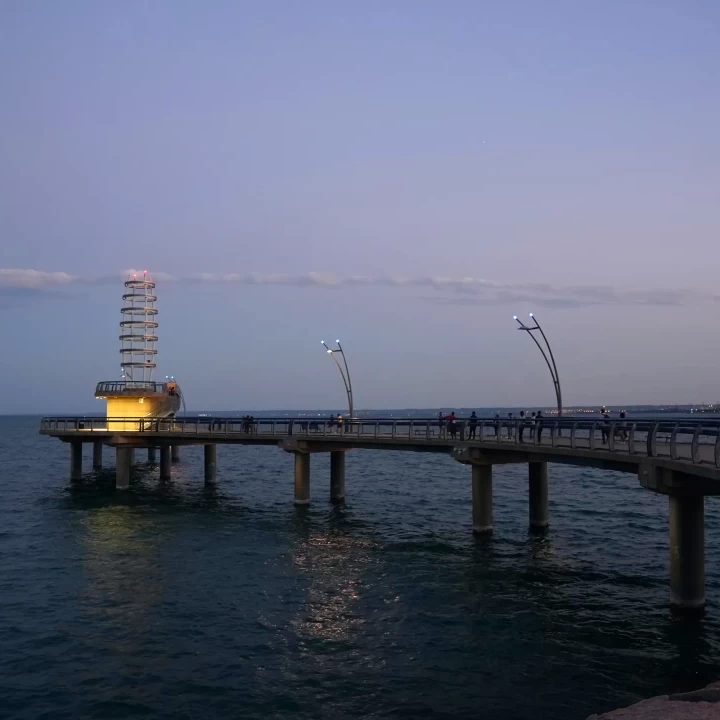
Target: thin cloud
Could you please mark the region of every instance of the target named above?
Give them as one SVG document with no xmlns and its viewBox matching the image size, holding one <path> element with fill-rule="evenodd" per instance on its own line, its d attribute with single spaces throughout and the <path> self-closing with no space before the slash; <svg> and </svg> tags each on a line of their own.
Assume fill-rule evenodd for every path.
<svg viewBox="0 0 720 720">
<path fill-rule="evenodd" d="M 284 286 L 300 288 L 323 288 L 327 289 L 381 287 L 409 290 L 425 289 L 435 291 L 438 295 L 423 297 L 429 301 L 443 304 L 466 305 L 507 305 L 527 303 L 550 307 L 625 306 L 680 306 L 719 301 L 719 296 L 681 289 L 653 290 L 628 290 L 606 286 L 557 286 L 541 283 L 498 283 L 475 277 L 425 276 L 418 277 L 396 276 L 338 276 L 333 274 L 312 272 L 296 275 L 281 273 L 199 273 L 182 277 L 154 271 L 148 274 L 154 281 L 164 285 L 182 283 L 249 286 Z M 6 295 L 18 292 L 47 293 L 74 286 L 112 285 L 134 276 L 142 277 L 145 270 L 129 269 L 119 273 L 90 277 L 28 269 L 0 269 L 0 291 Z"/>
</svg>

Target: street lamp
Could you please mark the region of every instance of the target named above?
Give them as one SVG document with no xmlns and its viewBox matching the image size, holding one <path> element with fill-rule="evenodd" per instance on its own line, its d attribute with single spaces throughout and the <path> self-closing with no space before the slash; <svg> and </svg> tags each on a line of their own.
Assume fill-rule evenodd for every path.
<svg viewBox="0 0 720 720">
<path fill-rule="evenodd" d="M 339 339 L 336 341 L 337 345 L 337 349 L 330 349 L 324 340 L 320 342 L 325 348 L 328 354 L 332 357 L 336 364 L 341 375 L 347 394 L 349 409 L 349 417 L 353 418 L 353 394 L 351 380 L 347 360 Z M 336 357 L 336 353 L 340 354 L 343 360 L 344 369 L 338 361 Z"/>
<path fill-rule="evenodd" d="M 551 347 L 543 330 L 533 313 L 529 313 L 529 317 L 534 321 L 534 326 L 526 326 L 516 315 L 512 318 L 517 321 L 520 327 L 517 329 L 526 331 L 535 343 L 541 352 L 551 374 L 556 396 L 558 412 L 558 419 L 562 418 L 562 395 L 558 372 Z M 547 349 L 547 353 L 535 336 L 533 331 L 539 331 Z"/>
</svg>

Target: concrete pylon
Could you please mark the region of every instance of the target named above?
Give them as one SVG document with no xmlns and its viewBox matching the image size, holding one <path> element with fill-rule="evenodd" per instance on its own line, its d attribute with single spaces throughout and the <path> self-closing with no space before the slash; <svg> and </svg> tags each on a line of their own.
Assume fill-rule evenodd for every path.
<svg viewBox="0 0 720 720">
<path fill-rule="evenodd" d="M 103 446 L 102 442 L 98 441 L 93 441 L 93 469 L 98 470 L 102 469 L 103 451 Z"/>
<path fill-rule="evenodd" d="M 529 524 L 532 529 L 543 530 L 547 528 L 549 522 L 548 499 L 548 470 L 546 462 L 529 462 Z"/>
<path fill-rule="evenodd" d="M 493 530 L 492 482 L 492 465 L 478 465 L 472 464 L 472 528 L 474 534 L 491 534 Z"/>
<path fill-rule="evenodd" d="M 160 479 L 169 481 L 171 478 L 171 447 L 168 445 L 162 445 L 160 448 Z"/>
<path fill-rule="evenodd" d="M 129 489 L 132 448 L 120 446 L 116 448 L 116 489 L 121 490 L 125 490 Z"/>
<path fill-rule="evenodd" d="M 684 497 L 669 495 L 669 530 L 671 593 L 671 605 L 677 610 L 703 611 L 705 603 L 704 496 Z"/>
<path fill-rule="evenodd" d="M 151 446 L 152 447 L 148 447 L 147 452 L 147 457 L 148 463 L 153 464 L 156 462 L 156 448 Z"/>
<path fill-rule="evenodd" d="M 70 476 L 72 481 L 76 481 L 82 479 L 82 442 L 70 442 Z"/>
<path fill-rule="evenodd" d="M 294 501 L 295 505 L 308 505 L 310 501 L 310 453 L 294 452 Z"/>
<path fill-rule="evenodd" d="M 216 485 L 216 458 L 217 444 L 206 444 L 204 447 L 204 477 L 206 485 Z"/>
<path fill-rule="evenodd" d="M 330 454 L 330 498 L 332 503 L 343 503 L 345 500 L 345 461 L 346 451 L 332 451 Z"/>
</svg>

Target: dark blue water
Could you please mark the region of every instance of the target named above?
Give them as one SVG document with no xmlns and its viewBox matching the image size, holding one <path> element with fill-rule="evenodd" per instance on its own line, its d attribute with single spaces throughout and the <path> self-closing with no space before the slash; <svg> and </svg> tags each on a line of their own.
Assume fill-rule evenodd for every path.
<svg viewBox="0 0 720 720">
<path fill-rule="evenodd" d="M 87 476 L 78 487 L 70 487 L 68 449 L 58 441 L 38 436 L 36 418 L 0 418 L 0 718 L 328 718 L 579 718 L 650 695 L 704 685 L 720 676 L 720 570 L 715 551 L 719 543 L 717 503 L 707 500 L 708 613 L 699 621 L 673 619 L 668 610 L 667 505 L 665 499 L 638 488 L 635 476 L 551 465 L 551 532 L 543 538 L 528 534 L 526 477 L 523 466 L 495 468 L 496 533 L 491 540 L 475 540 L 470 531 L 470 471 L 443 455 L 353 450 L 347 458 L 347 506 L 329 506 L 329 462 L 324 456 L 312 456 L 312 507 L 298 510 L 292 505 L 292 458 L 275 448 L 219 447 L 217 490 L 203 488 L 201 449 L 185 449 L 170 484 L 160 484 L 157 468 L 136 467 L 130 493 L 115 493 L 113 469 Z"/>
</svg>

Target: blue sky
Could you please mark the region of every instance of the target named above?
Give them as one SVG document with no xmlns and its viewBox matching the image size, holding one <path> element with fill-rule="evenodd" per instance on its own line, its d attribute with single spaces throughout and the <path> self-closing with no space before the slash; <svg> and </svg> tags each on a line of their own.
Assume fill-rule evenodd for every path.
<svg viewBox="0 0 720 720">
<path fill-rule="evenodd" d="M 159 282 L 159 376 L 175 373 L 194 407 L 287 408 L 340 406 L 343 390 L 318 341 L 341 336 L 353 367 L 358 407 L 552 404 L 552 389 L 541 359 L 511 317 L 536 309 L 555 344 L 567 403 L 696 402 L 720 398 L 717 386 L 720 147 L 720 6 L 714 2 L 635 1 L 313 2 L 166 1 L 109 3 L 5 0 L 0 6 L 0 234 L 0 314 L 7 342 L 0 358 L 0 413 L 92 410 L 94 382 L 119 377 L 117 326 L 124 271 L 147 267 Z"/>
</svg>

